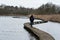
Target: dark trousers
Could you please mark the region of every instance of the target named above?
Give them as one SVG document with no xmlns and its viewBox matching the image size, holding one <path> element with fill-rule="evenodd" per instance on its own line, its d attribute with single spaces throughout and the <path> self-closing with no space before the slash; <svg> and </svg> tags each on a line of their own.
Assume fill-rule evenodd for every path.
<svg viewBox="0 0 60 40">
<path fill-rule="evenodd" d="M 32 27 L 33 23 L 34 22 L 30 22 L 31 27 Z"/>
</svg>

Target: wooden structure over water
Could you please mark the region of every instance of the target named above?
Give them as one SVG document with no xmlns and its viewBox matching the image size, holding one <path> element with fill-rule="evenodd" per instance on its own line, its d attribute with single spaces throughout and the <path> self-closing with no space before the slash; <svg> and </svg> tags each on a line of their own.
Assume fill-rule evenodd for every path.
<svg viewBox="0 0 60 40">
<path fill-rule="evenodd" d="M 45 32 L 34 27 L 30 27 L 32 26 L 28 23 L 25 23 L 24 26 L 24 28 L 34 34 L 37 38 L 37 40 L 55 40 L 51 35 Z M 34 22 L 34 25 L 36 23 L 37 24 L 42 23 L 46 23 L 42 21 L 43 22 Z"/>
</svg>

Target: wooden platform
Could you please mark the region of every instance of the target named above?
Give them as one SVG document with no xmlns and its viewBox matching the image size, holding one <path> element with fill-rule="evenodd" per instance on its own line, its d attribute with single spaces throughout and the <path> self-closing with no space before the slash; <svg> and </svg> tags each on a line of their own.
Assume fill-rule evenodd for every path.
<svg viewBox="0 0 60 40">
<path fill-rule="evenodd" d="M 32 31 L 35 35 L 37 35 L 39 39 L 37 40 L 55 40 L 51 35 L 43 31 L 33 27 L 31 27 L 29 23 L 25 23 L 24 26 L 26 29 L 27 27 L 26 31 L 27 29 Z M 37 21 L 37 23 L 38 23 L 38 22 Z"/>
</svg>

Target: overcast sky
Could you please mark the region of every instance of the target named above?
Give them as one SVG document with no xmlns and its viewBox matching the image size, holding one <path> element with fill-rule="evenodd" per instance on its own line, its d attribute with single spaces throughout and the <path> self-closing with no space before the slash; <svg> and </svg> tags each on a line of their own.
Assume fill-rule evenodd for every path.
<svg viewBox="0 0 60 40">
<path fill-rule="evenodd" d="M 60 0 L 0 0 L 0 6 L 2 4 L 14 6 L 22 6 L 30 8 L 37 8 L 43 4 L 46 4 L 47 2 L 51 2 L 55 4 L 60 5 Z"/>
</svg>

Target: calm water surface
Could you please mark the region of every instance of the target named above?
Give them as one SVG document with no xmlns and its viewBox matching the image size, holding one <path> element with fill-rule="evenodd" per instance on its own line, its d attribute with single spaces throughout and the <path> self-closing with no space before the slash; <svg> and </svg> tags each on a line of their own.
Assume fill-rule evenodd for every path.
<svg viewBox="0 0 60 40">
<path fill-rule="evenodd" d="M 53 36 L 55 40 L 60 40 L 60 23 L 58 23 L 47 21 L 49 22 L 45 23 L 33 25 L 35 27 L 48 33 Z"/>
<path fill-rule="evenodd" d="M 23 27 L 25 26 L 23 24 L 30 21 L 28 20 L 30 19 L 18 18 L 13 18 L 9 16 L 5 16 L 7 17 L 3 16 L 3 18 L 1 15 L 0 18 L 0 40 L 35 40 L 34 36 L 33 38 Z M 25 18 L 26 18 L 26 17 L 25 16 Z"/>
</svg>

